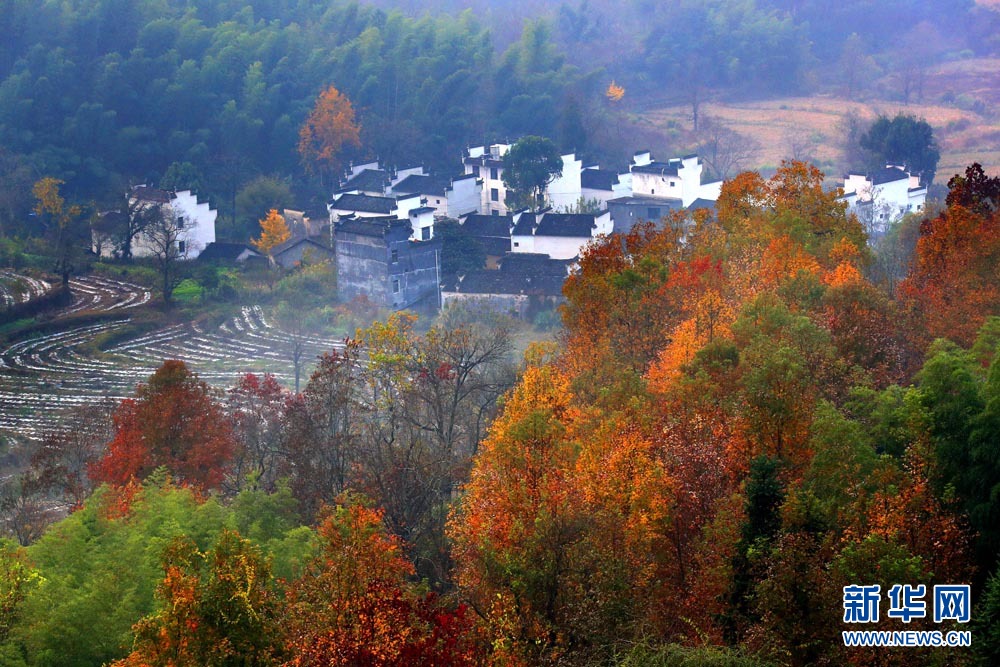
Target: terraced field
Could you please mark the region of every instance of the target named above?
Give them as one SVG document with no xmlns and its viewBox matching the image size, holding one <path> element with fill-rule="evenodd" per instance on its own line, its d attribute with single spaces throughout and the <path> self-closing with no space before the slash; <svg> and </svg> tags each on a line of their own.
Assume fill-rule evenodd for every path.
<svg viewBox="0 0 1000 667">
<path fill-rule="evenodd" d="M 42 295 L 51 288 L 51 284 L 46 281 L 19 274 L 9 270 L 0 270 L 0 310 L 16 303 L 22 303 Z"/>
<path fill-rule="evenodd" d="M 287 382 L 292 378 L 291 337 L 268 322 L 259 306 L 244 306 L 239 314 L 213 330 L 205 330 L 193 323 L 179 324 L 119 342 L 101 353 L 87 353 L 88 344 L 98 337 L 124 330 L 129 319 L 129 310 L 147 303 L 151 296 L 148 290 L 131 284 L 95 277 L 73 280 L 70 285 L 77 298 L 61 314 L 70 314 L 84 309 L 121 313 L 121 318 L 88 325 L 68 326 L 65 330 L 16 343 L 0 352 L 0 431 L 20 438 L 35 439 L 59 422 L 55 418 L 60 411 L 76 406 L 95 403 L 105 398 L 118 399 L 131 395 L 137 383 L 143 381 L 166 359 L 179 359 L 190 365 L 206 382 L 221 387 L 231 386 L 240 375 L 247 372 L 270 372 Z M 311 359 L 343 343 L 331 339 L 305 338 L 303 359 Z"/>
<path fill-rule="evenodd" d="M 131 308 L 143 305 L 149 302 L 151 298 L 151 292 L 146 288 L 125 282 L 92 276 L 70 280 L 70 287 L 75 297 L 74 302 L 60 314 L 69 314 L 83 310 L 93 310 L 105 312 L 114 310 Z"/>
</svg>

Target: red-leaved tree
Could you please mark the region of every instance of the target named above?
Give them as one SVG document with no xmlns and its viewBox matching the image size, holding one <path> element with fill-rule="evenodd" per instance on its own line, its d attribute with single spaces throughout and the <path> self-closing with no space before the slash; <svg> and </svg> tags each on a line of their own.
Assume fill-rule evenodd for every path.
<svg viewBox="0 0 1000 667">
<path fill-rule="evenodd" d="M 90 473 L 95 482 L 124 486 L 132 479 L 142 480 L 158 467 L 165 467 L 177 481 L 207 490 L 220 487 L 234 451 L 234 439 L 231 425 L 221 407 L 212 396 L 209 388 L 182 361 L 167 360 L 150 378 L 148 383 L 138 387 L 135 397 L 123 401 L 114 415 L 114 436 L 104 457 L 91 466 Z"/>
</svg>

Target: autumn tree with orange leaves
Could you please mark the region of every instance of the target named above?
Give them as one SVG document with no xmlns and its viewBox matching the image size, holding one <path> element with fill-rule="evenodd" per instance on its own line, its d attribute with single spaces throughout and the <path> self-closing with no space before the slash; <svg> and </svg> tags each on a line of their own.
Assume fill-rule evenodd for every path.
<svg viewBox="0 0 1000 667">
<path fill-rule="evenodd" d="M 318 173 L 324 177 L 335 175 L 340 168 L 342 151 L 349 147 L 360 147 L 360 126 L 355 119 L 355 112 L 350 100 L 335 87 L 331 85 L 320 94 L 313 109 L 302 126 L 299 133 L 298 152 L 307 170 Z"/>
<path fill-rule="evenodd" d="M 529 364 L 482 447 L 451 526 L 459 587 L 483 616 L 498 660 L 501 664 L 560 664 L 600 660 L 633 641 L 734 644 L 779 662 L 869 664 L 869 654 L 846 652 L 826 621 L 836 619 L 841 589 L 824 574 L 834 564 L 874 578 L 881 568 L 931 581 L 968 574 L 970 536 L 955 508 L 932 483 L 944 462 L 927 455 L 928 422 L 916 398 L 891 384 L 911 379 L 919 356 L 899 306 L 864 277 L 870 256 L 862 226 L 823 184 L 823 174 L 809 165 L 785 162 L 771 179 L 744 173 L 724 185 L 714 215 L 675 214 L 662 228 L 641 225 L 589 248 L 565 286 L 565 349 L 547 361 Z M 949 536 L 947 548 L 927 538 L 936 530 Z"/>
<path fill-rule="evenodd" d="M 408 665 L 428 667 L 460 667 L 481 664 L 470 611 L 463 606 L 451 607 L 431 593 L 421 593 L 406 582 L 414 572 L 412 564 L 404 557 L 401 542 L 386 533 L 380 512 L 366 506 L 358 499 L 344 496 L 341 504 L 331 510 L 318 528 L 320 543 L 319 552 L 301 577 L 290 585 L 286 603 L 288 607 L 285 623 L 289 667 L 304 667 L 316 665 L 366 665 L 373 667 Z"/>
<path fill-rule="evenodd" d="M 140 621 L 135 627 L 136 638 L 133 651 L 127 658 L 113 663 L 113 667 L 221 667 L 227 665 L 242 665 L 248 667 L 275 667 L 280 664 L 281 650 L 279 614 L 280 601 L 275 594 L 269 566 L 258 547 L 231 531 L 223 531 L 214 547 L 206 552 L 200 552 L 191 540 L 183 537 L 175 539 L 166 549 L 163 558 L 164 577 L 156 591 L 162 606 L 160 611 Z"/>
<path fill-rule="evenodd" d="M 124 486 L 132 480 L 142 480 L 159 467 L 164 467 L 178 481 L 206 490 L 219 488 L 223 482 L 234 448 L 232 427 L 210 390 L 182 361 L 168 360 L 154 373 L 146 384 L 140 385 L 134 398 L 124 399 L 114 415 L 114 436 L 104 457 L 90 466 L 90 475 L 96 482 Z"/>
<path fill-rule="evenodd" d="M 952 188 L 947 201 L 947 209 L 934 218 L 922 221 L 912 271 L 899 287 L 901 295 L 927 331 L 924 343 L 935 337 L 945 337 L 963 345 L 971 345 L 977 331 L 988 316 L 1000 314 L 1000 281 L 996 269 L 1000 259 L 1000 177 L 987 177 L 977 163 L 969 167 L 964 176 L 955 176 L 949 183 Z"/>
</svg>

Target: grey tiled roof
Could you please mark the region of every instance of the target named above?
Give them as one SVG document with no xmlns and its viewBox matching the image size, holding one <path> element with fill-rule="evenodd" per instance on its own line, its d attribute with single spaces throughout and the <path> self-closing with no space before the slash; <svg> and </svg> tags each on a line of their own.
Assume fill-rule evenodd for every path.
<svg viewBox="0 0 1000 667">
<path fill-rule="evenodd" d="M 901 169 L 894 167 L 887 167 L 873 172 L 868 176 L 873 185 L 878 185 L 908 179 L 908 175 Z"/>
<path fill-rule="evenodd" d="M 332 208 L 341 210 L 388 214 L 397 208 L 397 203 L 395 198 L 387 197 L 380 197 L 361 194 L 342 194 L 330 203 Z"/>
<path fill-rule="evenodd" d="M 646 165 L 632 167 L 632 173 L 641 173 L 678 176 L 678 167 L 682 165 L 678 162 L 667 163 L 654 161 Z"/>
<path fill-rule="evenodd" d="M 502 216 L 498 216 L 478 214 L 472 214 L 465 217 L 463 224 L 464 230 L 470 235 L 478 237 L 505 237 L 509 239 L 511 235 L 511 229 L 512 219 L 510 215 Z"/>
<path fill-rule="evenodd" d="M 593 169 L 586 169 L 581 172 L 581 185 L 583 188 L 608 191 L 612 190 L 614 185 L 619 184 L 619 177 L 617 173 L 609 170 Z"/>
<path fill-rule="evenodd" d="M 427 194 L 445 196 L 447 190 L 451 184 L 450 180 L 428 175 L 413 174 L 408 176 L 392 187 L 393 193 L 404 194 Z"/>
<path fill-rule="evenodd" d="M 595 216 L 591 214 L 565 214 L 545 213 L 535 231 L 535 236 L 584 237 L 590 237 L 595 227 Z"/>
<path fill-rule="evenodd" d="M 356 175 L 349 179 L 341 185 L 341 190 L 358 190 L 370 192 L 384 192 L 390 181 L 389 175 L 385 170 L 364 169 Z"/>
</svg>

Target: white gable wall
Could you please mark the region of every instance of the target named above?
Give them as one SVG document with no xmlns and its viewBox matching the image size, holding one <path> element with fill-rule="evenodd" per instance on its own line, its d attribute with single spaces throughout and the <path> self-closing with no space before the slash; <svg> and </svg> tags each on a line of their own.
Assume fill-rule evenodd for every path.
<svg viewBox="0 0 1000 667">
<path fill-rule="evenodd" d="M 433 238 L 434 212 L 427 210 L 423 210 L 418 213 L 410 211 L 409 218 L 412 229 L 410 239 L 414 241 L 427 240 Z M 426 229 L 426 239 L 424 233 Z"/>
<path fill-rule="evenodd" d="M 216 226 L 217 211 L 212 210 L 208 202 L 199 203 L 196 195 L 188 190 L 177 192 L 170 203 L 175 219 L 179 220 L 183 217 L 187 250 L 186 256 L 191 259 L 196 258 L 205 247 L 216 240 Z"/>
<path fill-rule="evenodd" d="M 610 235 L 613 231 L 613 222 L 611 218 L 610 211 L 606 210 L 595 216 L 595 227 L 593 234 L 595 237 L 599 235 Z"/>
<path fill-rule="evenodd" d="M 171 201 L 166 204 L 149 203 L 145 206 L 160 206 L 167 218 L 179 227 L 176 239 L 183 243 L 184 249 L 180 256 L 184 259 L 196 259 L 208 244 L 215 242 L 216 238 L 215 225 L 218 211 L 213 210 L 207 202 L 199 203 L 196 195 L 187 190 L 177 192 L 171 195 Z M 133 240 L 131 249 L 133 257 L 148 257 L 155 253 L 156 249 L 147 235 L 141 233 Z"/>
<path fill-rule="evenodd" d="M 571 259 L 580 255 L 585 246 L 592 241 L 591 237 L 546 236 L 542 235 L 534 235 L 534 248 L 532 252 L 546 254 L 555 259 Z"/>
<path fill-rule="evenodd" d="M 393 188 L 404 179 L 411 175 L 426 175 L 423 166 L 419 166 L 417 167 L 405 168 L 397 171 L 395 175 L 390 182 Z"/>
<path fill-rule="evenodd" d="M 681 192 L 677 195 L 682 201 L 683 206 L 687 207 L 698 197 L 701 189 L 701 180 L 703 169 L 702 165 L 697 157 L 682 158 L 681 165 L 678 169 L 678 173 L 681 183 Z"/>
<path fill-rule="evenodd" d="M 455 179 L 451 187 L 446 192 L 446 211 L 442 214 L 454 217 L 472 212 L 480 213 L 482 201 L 481 202 L 482 183 L 475 177 Z"/>
<path fill-rule="evenodd" d="M 645 173 L 632 173 L 632 191 L 637 196 L 650 196 L 666 198 L 683 199 L 684 183 L 680 176 Z"/>
<path fill-rule="evenodd" d="M 405 219 L 409 216 L 409 212 L 414 208 L 418 208 L 422 206 L 420 193 L 403 197 L 397 198 L 397 206 L 394 212 L 399 219 Z"/>
<path fill-rule="evenodd" d="M 380 170 L 381 168 L 379 163 L 376 159 L 376 161 L 366 163 L 358 165 L 351 165 L 350 175 L 347 180 L 356 176 L 365 170 Z"/>
<path fill-rule="evenodd" d="M 574 153 L 562 155 L 562 174 L 549 183 L 546 190 L 548 203 L 554 210 L 561 211 L 570 210 L 576 206 L 582 195 L 581 177 L 582 161 L 577 159 Z"/>
<path fill-rule="evenodd" d="M 585 203 L 588 202 L 597 201 L 603 209 L 606 207 L 609 200 L 616 197 L 612 191 L 587 188 L 581 188 L 581 195 Z"/>
<path fill-rule="evenodd" d="M 696 191 L 696 195 L 691 201 L 693 201 L 698 198 L 716 201 L 721 194 L 721 189 L 724 181 L 717 181 L 700 185 Z M 685 206 L 690 205 L 689 201 Z"/>
</svg>

